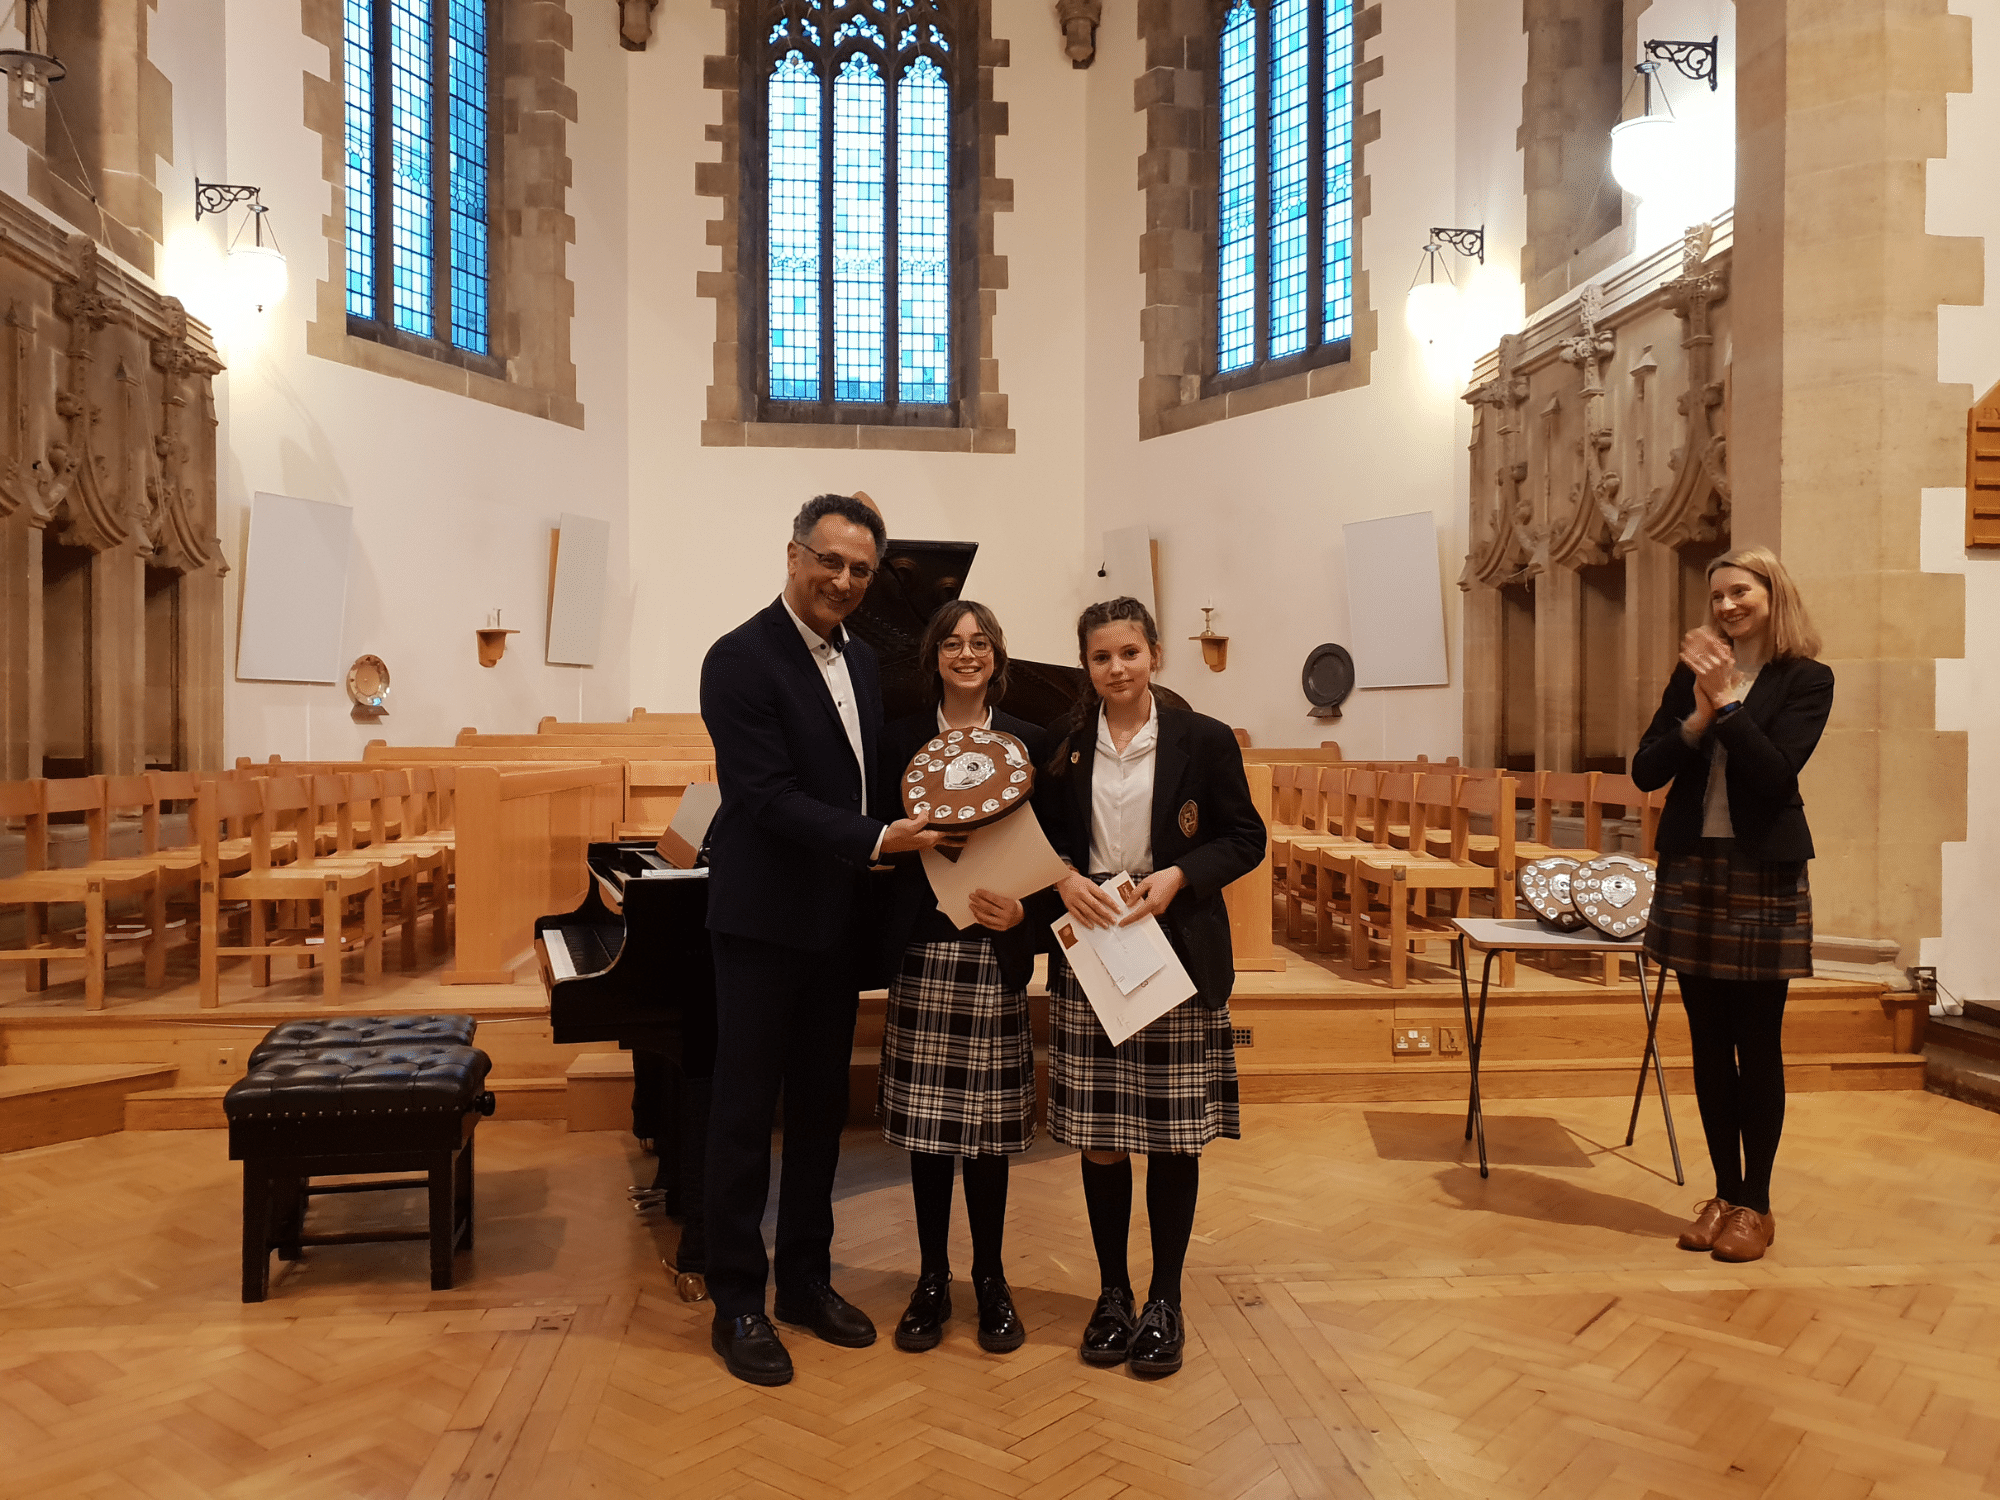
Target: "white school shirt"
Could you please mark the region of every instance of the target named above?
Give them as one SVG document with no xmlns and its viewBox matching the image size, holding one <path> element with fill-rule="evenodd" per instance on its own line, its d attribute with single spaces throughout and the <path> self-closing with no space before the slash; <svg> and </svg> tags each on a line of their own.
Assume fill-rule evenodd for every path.
<svg viewBox="0 0 2000 1500">
<path fill-rule="evenodd" d="M 1156 701 L 1150 705 L 1149 717 L 1121 753 L 1115 748 L 1105 713 L 1099 713 L 1091 796 L 1090 874 L 1112 874 L 1123 870 L 1140 879 L 1154 872 L 1150 826 L 1155 774 L 1159 715 Z"/>
<path fill-rule="evenodd" d="M 865 758 L 855 693 L 844 653 L 849 636 L 844 627 L 836 627 L 840 642 L 837 647 L 811 630 L 781 594 L 781 602 L 822 673 L 854 755 L 861 787 L 861 813 L 867 814 L 868 792 Z M 879 857 L 880 848 L 887 831 L 878 836 L 871 858 Z"/>
</svg>

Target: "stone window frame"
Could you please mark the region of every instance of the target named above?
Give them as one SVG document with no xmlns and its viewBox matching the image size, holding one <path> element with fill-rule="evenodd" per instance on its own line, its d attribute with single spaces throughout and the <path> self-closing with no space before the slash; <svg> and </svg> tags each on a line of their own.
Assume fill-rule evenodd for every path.
<svg viewBox="0 0 2000 1500">
<path fill-rule="evenodd" d="M 1359 55 L 1382 28 L 1380 3 L 1360 8 L 1355 17 L 1355 173 L 1353 191 L 1353 326 L 1347 358 L 1302 369 L 1286 360 L 1260 377 L 1256 370 L 1216 376 L 1216 237 L 1219 118 L 1216 55 L 1225 0 L 1138 0 L 1137 27 L 1145 68 L 1134 84 L 1134 109 L 1145 117 L 1145 144 L 1136 166 L 1146 208 L 1139 263 L 1145 289 L 1140 324 L 1143 364 L 1137 395 L 1141 441 L 1368 384 L 1379 331 L 1364 254 L 1370 202 L 1367 149 L 1380 136 L 1380 113 L 1364 108 L 1365 86 L 1381 76 L 1384 61 Z"/>
<path fill-rule="evenodd" d="M 1016 445 L 992 340 L 999 293 L 1007 287 L 1007 257 L 995 253 L 994 215 L 1013 209 L 1013 181 L 996 176 L 997 140 L 1008 133 L 1008 105 L 994 98 L 995 71 L 1010 64 L 1010 42 L 992 36 L 992 0 L 963 0 L 963 32 L 953 45 L 972 49 L 973 60 L 954 106 L 954 194 L 970 242 L 953 271 L 970 259 L 977 271 L 969 296 L 954 296 L 955 375 L 961 387 L 952 425 L 894 425 L 840 421 L 764 420 L 756 382 L 762 366 L 762 276 L 753 224 L 745 222 L 755 154 L 744 151 L 747 133 L 760 125 L 748 113 L 757 95 L 747 84 L 742 14 L 760 0 L 710 0 L 724 15 L 724 51 L 705 58 L 704 86 L 720 96 L 720 120 L 706 125 L 706 139 L 721 145 L 720 160 L 695 164 L 695 193 L 722 201 L 722 215 L 708 220 L 707 243 L 722 250 L 720 269 L 697 272 L 696 293 L 715 302 L 714 374 L 699 432 L 702 446 L 828 448 L 1012 454 Z"/>
<path fill-rule="evenodd" d="M 323 177 L 330 189 L 329 212 L 321 222 L 328 255 L 326 278 L 316 282 L 315 318 L 306 327 L 308 354 L 579 428 L 585 426 L 570 349 L 575 290 L 567 269 L 568 247 L 575 242 L 575 222 L 565 197 L 573 175 L 566 133 L 577 118 L 576 94 L 564 79 L 574 36 L 568 0 L 489 0 L 489 62 L 494 102 L 494 189 L 488 198 L 492 240 L 489 291 L 490 357 L 471 355 L 438 342 L 351 328 L 346 307 L 344 29 L 341 0 L 301 0 L 303 33 L 328 50 L 327 77 L 304 73 L 304 124 L 321 136 Z"/>
</svg>

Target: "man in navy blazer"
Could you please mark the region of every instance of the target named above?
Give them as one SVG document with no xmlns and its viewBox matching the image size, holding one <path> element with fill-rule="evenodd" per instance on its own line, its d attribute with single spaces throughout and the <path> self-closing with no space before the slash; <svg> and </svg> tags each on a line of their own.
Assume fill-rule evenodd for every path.
<svg viewBox="0 0 2000 1500">
<path fill-rule="evenodd" d="M 775 1269 L 775 1316 L 841 1346 L 864 1347 L 875 1341 L 874 1324 L 830 1287 L 833 1185 L 848 1105 L 848 1076 L 861 970 L 870 939 L 860 918 L 867 868 L 879 855 L 933 846 L 942 835 L 868 802 L 882 716 L 874 652 L 844 629 L 887 549 L 880 515 L 853 497 L 822 494 L 801 508 L 787 550 L 787 581 L 781 597 L 710 647 L 701 675 L 701 713 L 715 749 L 721 802 L 709 831 L 709 917 L 716 976 L 717 1044 L 707 1164 L 708 1287 L 715 1304 L 712 1343 L 733 1375 L 752 1383 L 777 1386 L 792 1378 L 790 1357 L 765 1314 L 765 1283 Z M 771 1125 L 782 1085 L 784 1142 L 774 1268 L 767 1260 L 761 1226 L 769 1192 Z"/>
</svg>

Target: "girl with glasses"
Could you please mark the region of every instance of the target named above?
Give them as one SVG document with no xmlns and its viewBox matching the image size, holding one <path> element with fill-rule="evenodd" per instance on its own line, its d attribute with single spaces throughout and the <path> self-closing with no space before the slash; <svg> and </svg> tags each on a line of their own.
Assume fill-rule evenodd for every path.
<svg viewBox="0 0 2000 1500">
<path fill-rule="evenodd" d="M 914 854 L 895 861 L 886 927 L 890 972 L 877 1106 L 886 1141 L 909 1151 L 921 1262 L 918 1281 L 894 1337 L 899 1348 L 914 1352 L 936 1347 L 953 1312 L 948 1242 L 955 1158 L 960 1158 L 973 1253 L 970 1275 L 978 1312 L 978 1343 L 992 1353 L 1017 1349 L 1026 1338 L 1003 1271 L 1002 1243 L 1011 1156 L 1027 1150 L 1034 1138 L 1035 1084 L 1026 986 L 1031 976 L 1035 944 L 1021 902 L 977 891 L 971 906 L 979 925 L 962 933 L 940 912 L 920 861 Z M 901 774 L 917 750 L 943 730 L 985 727 L 1017 736 L 1038 764 L 1047 747 L 1042 729 L 994 707 L 1006 694 L 1008 658 L 999 622 L 984 604 L 954 600 L 932 616 L 917 658 L 930 670 L 931 705 L 883 730 L 880 759 L 883 806 L 901 806 Z"/>
</svg>

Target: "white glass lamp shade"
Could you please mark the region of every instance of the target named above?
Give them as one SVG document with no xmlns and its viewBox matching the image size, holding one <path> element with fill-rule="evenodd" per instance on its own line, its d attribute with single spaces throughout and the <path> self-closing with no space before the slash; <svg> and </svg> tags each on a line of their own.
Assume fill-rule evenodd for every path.
<svg viewBox="0 0 2000 1500">
<path fill-rule="evenodd" d="M 1459 299 L 1455 287 L 1448 281 L 1421 281 L 1410 288 L 1406 305 L 1406 326 L 1421 343 L 1432 344 L 1450 340 L 1455 334 L 1459 318 Z"/>
<path fill-rule="evenodd" d="M 284 256 L 274 246 L 252 244 L 232 246 L 228 254 L 230 280 L 243 302 L 262 311 L 282 301 L 288 286 L 288 272 Z"/>
<path fill-rule="evenodd" d="M 1648 115 L 1621 122 L 1611 129 L 1611 172 L 1622 188 L 1644 201 L 1671 197 L 1682 191 L 1688 168 L 1679 121 L 1667 116 Z"/>
</svg>

